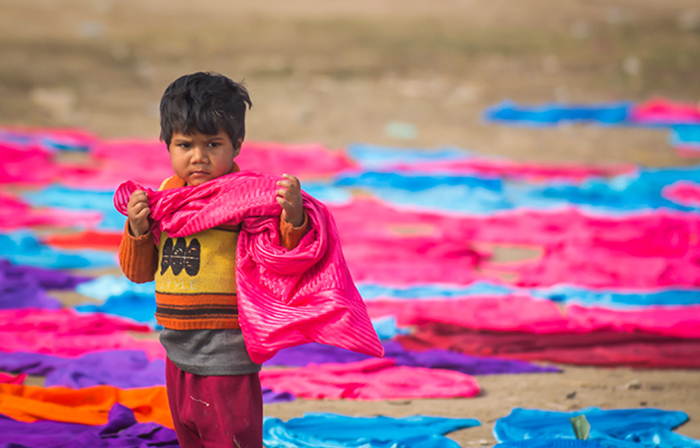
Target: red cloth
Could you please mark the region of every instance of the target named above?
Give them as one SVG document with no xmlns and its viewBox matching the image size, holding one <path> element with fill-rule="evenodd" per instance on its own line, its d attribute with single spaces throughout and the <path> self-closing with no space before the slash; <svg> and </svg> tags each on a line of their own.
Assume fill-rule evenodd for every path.
<svg viewBox="0 0 700 448">
<path fill-rule="evenodd" d="M 242 171 L 217 178 L 198 186 L 158 191 L 147 190 L 154 227 L 154 237 L 158 238 L 160 231 L 166 231 L 171 238 L 182 237 L 226 223 L 242 223 L 236 254 L 236 276 L 240 324 L 248 352 L 254 362 L 261 363 L 270 358 L 280 349 L 310 342 L 319 342 L 374 356 L 383 356 L 383 349 L 346 265 L 333 217 L 321 203 L 303 192 L 304 205 L 311 227 L 295 249 L 289 251 L 279 245 L 280 237 L 279 223 L 281 208 L 276 201 L 277 177 Z M 114 196 L 116 209 L 126 215 L 126 206 L 132 191 L 144 188 L 128 180 L 118 188 Z"/>
<path fill-rule="evenodd" d="M 88 248 L 102 250 L 117 250 L 120 244 L 123 232 L 108 232 L 94 231 L 90 230 L 72 234 L 58 234 L 50 235 L 44 238 L 43 242 L 54 247 L 77 249 Z"/>
<path fill-rule="evenodd" d="M 700 368 L 700 340 L 676 338 L 647 333 L 631 333 L 604 331 L 598 331 L 582 334 L 540 334 L 475 330 L 454 325 L 434 322 L 420 326 L 415 333 L 409 336 L 399 336 L 398 341 L 408 350 L 425 350 L 435 348 L 451 350 L 471 355 L 490 356 L 528 361 L 546 361 L 568 364 L 606 366 L 624 366 L 642 368 Z"/>
<path fill-rule="evenodd" d="M 166 363 L 166 387 L 170 409 L 179 444 L 183 448 L 200 448 L 204 446 L 222 448 L 262 448 L 262 433 L 263 411 L 262 392 L 258 374 L 218 376 L 202 376 L 184 372 L 168 359 Z"/>
<path fill-rule="evenodd" d="M 370 359 L 354 363 L 311 365 L 302 368 L 266 370 L 260 372 L 261 383 L 276 392 L 289 392 L 298 397 L 316 399 L 384 400 L 389 399 L 470 397 L 478 395 L 480 388 L 475 378 L 460 372 L 449 370 L 402 366 L 396 367 L 394 358 Z"/>
</svg>

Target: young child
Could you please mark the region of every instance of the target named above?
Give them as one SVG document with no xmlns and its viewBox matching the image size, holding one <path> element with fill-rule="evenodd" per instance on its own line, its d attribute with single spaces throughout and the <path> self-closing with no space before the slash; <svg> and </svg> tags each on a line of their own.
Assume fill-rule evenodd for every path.
<svg viewBox="0 0 700 448">
<path fill-rule="evenodd" d="M 145 191 L 135 191 L 130 197 L 127 207 L 128 219 L 119 252 L 120 264 L 125 275 L 136 283 L 156 281 L 156 319 L 164 328 L 159 339 L 167 351 L 166 382 L 169 403 L 179 443 L 184 447 L 217 447 L 262 448 L 262 394 L 258 373 L 262 367 L 252 361 L 246 349 L 238 319 L 235 270 L 236 250 L 241 225 L 222 225 L 174 240 L 165 233 L 160 234 L 158 246 L 150 230 L 148 197 Z M 245 88 L 222 75 L 201 72 L 180 77 L 167 88 L 161 100 L 161 139 L 166 143 L 175 175 L 163 181 L 160 190 L 199 185 L 240 170 L 234 159 L 239 154 L 245 134 L 245 111 L 253 105 Z M 282 246 L 293 250 L 309 227 L 307 215 L 303 207 L 299 180 L 293 176 L 284 174 L 285 179 L 277 183 L 276 199 L 282 208 L 280 224 Z"/>
</svg>

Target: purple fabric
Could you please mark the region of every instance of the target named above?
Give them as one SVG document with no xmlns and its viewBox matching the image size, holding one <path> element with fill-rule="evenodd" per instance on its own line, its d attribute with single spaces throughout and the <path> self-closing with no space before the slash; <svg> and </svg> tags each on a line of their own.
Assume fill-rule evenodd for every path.
<svg viewBox="0 0 700 448">
<path fill-rule="evenodd" d="M 34 267 L 14 265 L 7 260 L 0 259 L 0 309 L 33 308 L 58 309 L 62 306 L 58 300 L 50 297 L 46 294 L 46 289 L 73 289 L 76 285 L 90 279 L 86 277 L 75 276 L 59 271 Z"/>
<path fill-rule="evenodd" d="M 174 431 L 170 429 L 155 423 L 138 423 L 131 410 L 119 404 L 115 404 L 109 412 L 108 421 L 106 425 L 93 426 L 50 421 L 40 421 L 29 423 L 16 421 L 0 414 L 0 431 L 1 436 L 0 448 L 52 448 L 56 447 L 67 448 L 89 447 L 94 448 L 129 448 L 157 446 L 162 448 L 179 447 L 176 436 Z"/>
<path fill-rule="evenodd" d="M 0 352 L 0 371 L 19 373 L 25 373 L 29 375 L 45 376 L 45 386 L 65 386 L 73 388 L 80 388 L 98 385 L 109 385 L 121 388 L 151 387 L 165 385 L 165 362 L 159 358 L 149 362 L 145 352 L 137 350 L 113 350 L 86 354 L 78 358 L 64 358 L 47 354 L 22 352 L 8 353 Z M 291 393 L 277 393 L 263 387 L 263 403 L 271 403 L 292 401 L 296 398 Z"/>
<path fill-rule="evenodd" d="M 445 350 L 435 349 L 418 352 L 408 351 L 395 341 L 384 341 L 385 357 L 396 359 L 398 366 L 423 367 L 452 370 L 471 375 L 482 375 L 512 373 L 536 373 L 559 372 L 562 370 L 552 366 L 542 366 L 521 361 L 509 360 L 487 357 L 472 356 Z M 281 350 L 272 358 L 264 364 L 268 366 L 305 366 L 311 363 L 319 364 L 330 363 L 348 363 L 361 361 L 370 357 L 343 349 L 314 343 Z"/>
<path fill-rule="evenodd" d="M 65 386 L 73 388 L 80 388 L 98 385 L 109 385 L 121 388 L 151 387 L 165 384 L 165 362 L 159 358 L 149 362 L 145 352 L 137 350 L 111 350 L 106 351 L 90 353 L 77 358 L 62 358 L 57 356 L 45 354 L 20 352 L 10 353 L 0 353 L 0 370 L 11 372 L 19 372 L 34 375 L 46 376 L 45 386 Z"/>
</svg>

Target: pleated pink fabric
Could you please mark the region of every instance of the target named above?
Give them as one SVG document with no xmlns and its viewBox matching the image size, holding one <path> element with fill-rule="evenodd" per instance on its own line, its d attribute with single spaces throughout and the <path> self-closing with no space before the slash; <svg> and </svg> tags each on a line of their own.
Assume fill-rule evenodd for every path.
<svg viewBox="0 0 700 448">
<path fill-rule="evenodd" d="M 279 218 L 282 210 L 275 198 L 279 177 L 243 171 L 216 178 L 199 186 L 157 191 L 147 190 L 132 181 L 123 182 L 114 195 L 115 208 L 125 215 L 129 197 L 137 189 L 147 191 L 154 225 L 152 230 L 156 239 L 163 230 L 171 237 L 182 237 L 226 223 L 242 223 L 242 230 L 238 240 L 236 259 L 236 273 L 240 322 L 246 345 L 252 360 L 259 364 L 270 358 L 280 349 L 310 342 L 319 342 L 374 356 L 383 356 L 383 348 L 373 328 L 364 303 L 355 286 L 344 259 L 335 222 L 325 206 L 303 192 L 304 207 L 310 220 L 310 230 L 292 251 L 280 246 Z"/>
<path fill-rule="evenodd" d="M 469 375 L 459 372 L 441 369 L 434 369 L 418 367 L 396 366 L 396 360 L 389 358 L 383 359 L 370 359 L 358 362 L 341 364 L 332 363 L 319 365 L 312 364 L 306 367 L 291 369 L 264 370 L 260 372 L 261 385 L 277 392 L 289 392 L 298 397 L 312 399 L 384 400 L 389 399 L 471 397 L 478 395 L 480 388 L 476 379 Z"/>
</svg>

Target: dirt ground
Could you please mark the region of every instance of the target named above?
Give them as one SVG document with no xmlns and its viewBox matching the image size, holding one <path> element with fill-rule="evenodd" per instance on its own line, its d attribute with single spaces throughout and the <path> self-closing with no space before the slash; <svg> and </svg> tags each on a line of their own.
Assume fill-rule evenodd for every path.
<svg viewBox="0 0 700 448">
<path fill-rule="evenodd" d="M 247 139 L 286 142 L 320 142 L 334 149 L 356 142 L 431 148 L 453 146 L 523 161 L 595 163 L 629 162 L 649 166 L 696 165 L 697 159 L 678 157 L 667 142 L 666 130 L 572 126 L 547 129 L 508 128 L 482 123 L 482 109 L 507 98 L 519 102 L 644 100 L 656 96 L 695 102 L 700 100 L 700 4 L 695 0 L 448 0 L 433 2 L 414 0 L 314 0 L 251 2 L 224 0 L 193 2 L 182 0 L 0 0 L 0 125 L 82 127 L 103 137 L 156 137 L 158 132 L 158 101 L 167 84 L 182 74 L 202 70 L 217 71 L 247 83 L 254 105 L 247 120 Z M 692 419 L 677 431 L 700 439 L 700 378 L 696 371 L 603 369 L 564 366 L 563 374 L 478 377 L 484 393 L 474 399 L 388 401 L 384 402 L 304 401 L 266 406 L 266 414 L 287 419 L 314 410 L 356 415 L 404 416 L 418 414 L 478 418 L 483 426 L 449 434 L 463 446 L 492 445 L 492 423 L 515 407 L 571 410 L 591 406 L 610 408 L 649 406 L 686 411 Z M 399 139 L 386 133 L 387 123 L 409 123 L 418 131 L 413 139 Z"/>
</svg>

